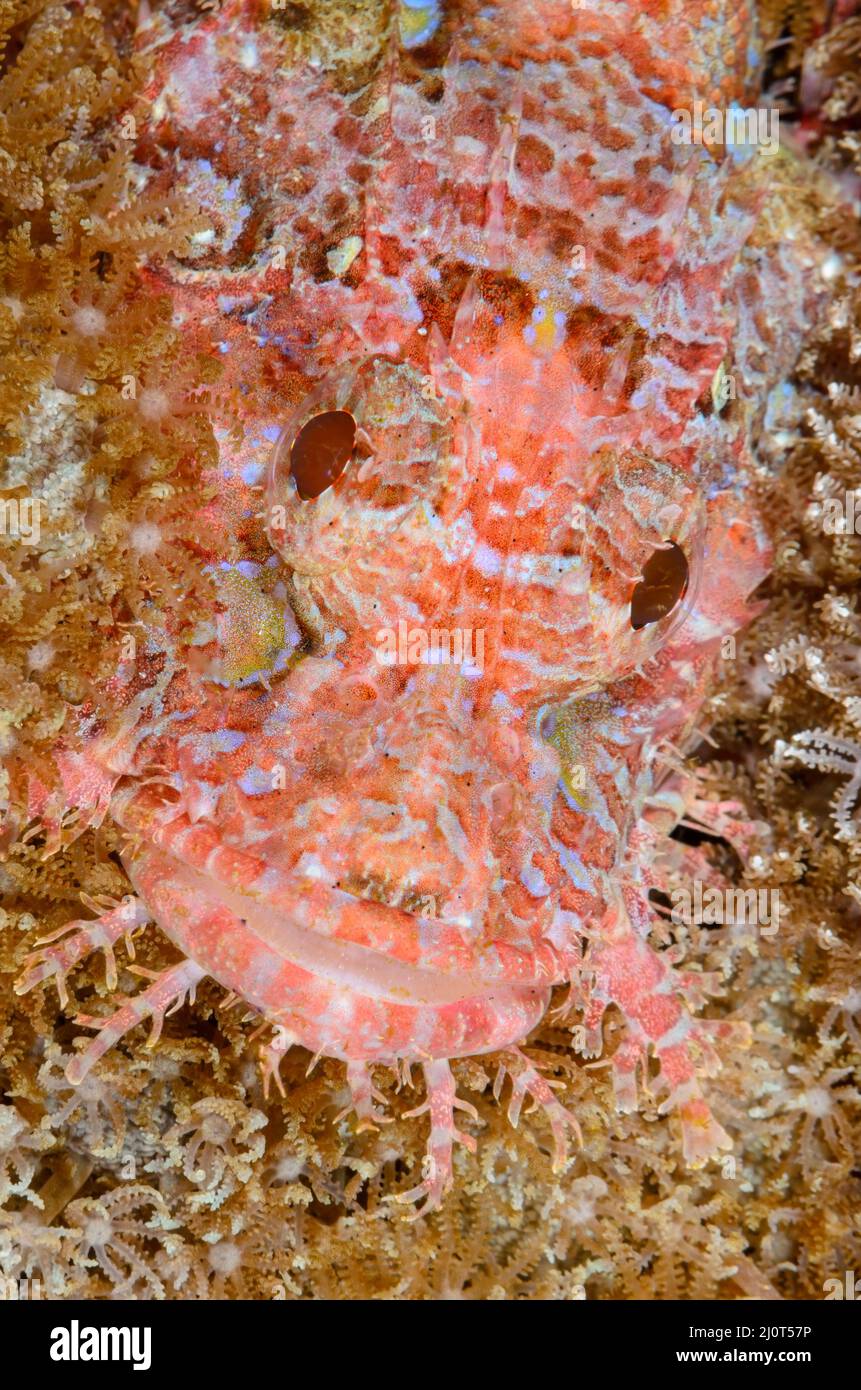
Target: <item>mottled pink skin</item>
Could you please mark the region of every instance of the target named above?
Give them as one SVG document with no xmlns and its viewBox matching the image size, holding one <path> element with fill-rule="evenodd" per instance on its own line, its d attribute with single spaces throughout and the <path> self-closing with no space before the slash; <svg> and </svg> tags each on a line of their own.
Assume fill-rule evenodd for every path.
<svg viewBox="0 0 861 1390">
<path fill-rule="evenodd" d="M 449 1058 L 498 1051 L 513 1080 L 513 1118 L 527 1091 L 547 1110 L 561 1160 L 572 1121 L 518 1047 L 545 1013 L 553 985 L 569 983 L 584 1012 L 588 1052 L 601 1055 L 600 1016 L 613 1003 L 628 1027 L 611 1061 L 620 1105 L 636 1106 L 636 1072 L 654 1055 L 667 1109 L 680 1117 L 687 1160 L 699 1163 L 730 1142 L 703 1100 L 699 1079 L 719 1066 L 715 1042 L 745 1035 L 732 1021 L 693 1018 L 710 983 L 649 943 L 655 846 L 673 823 L 659 789 L 662 747 L 684 744 L 702 701 L 720 639 L 748 619 L 747 596 L 767 570 L 766 543 L 745 497 L 752 456 L 815 299 L 801 247 L 755 236 L 768 176 L 718 150 L 672 143 L 670 109 L 697 96 L 725 102 L 749 91 L 749 18 L 734 6 L 605 3 L 593 12 L 550 0 L 467 2 L 424 50 L 385 49 L 369 89 L 346 91 L 324 67 L 284 68 L 280 30 L 237 2 L 173 35 L 163 17 L 141 37 L 156 53 L 152 123 L 139 152 L 150 178 L 191 189 L 212 216 L 216 236 L 201 259 L 149 270 L 154 289 L 169 288 L 191 349 L 219 343 L 241 416 L 214 420 L 223 447 L 216 499 L 202 512 L 199 537 L 227 587 L 215 630 L 202 636 L 196 673 L 172 646 L 182 615 L 154 616 L 149 654 L 167 653 L 159 680 L 142 696 L 140 670 L 122 669 L 116 683 L 117 723 L 64 771 L 70 802 L 107 809 L 134 839 L 125 861 L 139 900 L 188 958 L 116 1015 L 68 1069 L 75 1081 L 130 1027 L 212 975 L 277 1026 L 267 1067 L 292 1043 L 344 1060 L 361 1120 L 376 1116 L 367 1063 L 423 1064 L 431 1116 L 430 1161 L 418 1194 L 437 1204 L 450 1178 L 455 1104 Z M 371 452 L 315 502 L 300 502 L 284 460 L 303 421 L 330 407 L 353 412 Z M 379 664 L 377 635 L 404 620 L 413 628 L 482 631 L 484 668 Z M 638 632 L 630 626 L 630 594 L 648 556 L 670 538 L 689 555 L 692 583 L 676 613 Z M 20 986 L 57 974 L 128 929 L 130 906 L 41 954 Z M 727 416 L 709 408 L 710 384 L 727 358 L 740 396 Z M 273 612 L 289 614 L 279 646 L 262 637 Z"/>
</svg>

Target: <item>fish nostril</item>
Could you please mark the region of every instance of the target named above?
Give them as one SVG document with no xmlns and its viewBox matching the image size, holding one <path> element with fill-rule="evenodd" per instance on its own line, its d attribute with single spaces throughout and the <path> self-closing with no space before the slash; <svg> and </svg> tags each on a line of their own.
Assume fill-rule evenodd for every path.
<svg viewBox="0 0 861 1390">
<path fill-rule="evenodd" d="M 353 718 L 373 709 L 380 699 L 380 690 L 373 680 L 360 674 L 342 681 L 335 696 L 340 713 Z"/>
<path fill-rule="evenodd" d="M 509 821 L 513 813 L 515 805 L 515 792 L 511 782 L 500 782 L 492 787 L 489 793 L 489 815 L 491 827 L 497 831 Z"/>
</svg>

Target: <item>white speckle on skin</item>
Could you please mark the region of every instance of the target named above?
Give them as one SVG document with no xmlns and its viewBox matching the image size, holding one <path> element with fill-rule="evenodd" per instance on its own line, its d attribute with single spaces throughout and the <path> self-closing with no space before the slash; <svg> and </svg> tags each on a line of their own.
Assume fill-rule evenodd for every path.
<svg viewBox="0 0 861 1390">
<path fill-rule="evenodd" d="M 456 137 L 453 141 L 453 149 L 455 154 L 467 158 L 479 158 L 485 155 L 487 151 L 487 147 L 485 143 L 471 136 L 462 135 Z"/>
<path fill-rule="evenodd" d="M 298 875 L 305 878 L 330 883 L 334 882 L 334 878 L 331 872 L 322 862 L 316 854 L 306 852 L 301 855 L 294 872 Z"/>
<path fill-rule="evenodd" d="M 520 876 L 520 881 L 532 897 L 544 897 L 550 892 L 550 888 L 542 871 L 537 867 L 531 864 L 523 869 Z"/>
<path fill-rule="evenodd" d="M 363 247 L 363 241 L 361 237 L 353 235 L 346 238 L 337 246 L 328 251 L 326 257 L 327 263 L 333 274 L 340 277 L 348 271 Z"/>
<path fill-rule="evenodd" d="M 499 574 L 502 567 L 502 559 L 498 552 L 484 543 L 479 543 L 475 548 L 472 554 L 472 564 L 483 576 L 488 577 Z"/>
</svg>

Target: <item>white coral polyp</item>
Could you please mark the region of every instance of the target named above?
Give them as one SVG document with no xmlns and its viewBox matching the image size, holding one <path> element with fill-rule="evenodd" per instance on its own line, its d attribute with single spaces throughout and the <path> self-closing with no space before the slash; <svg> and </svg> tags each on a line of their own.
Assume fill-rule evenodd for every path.
<svg viewBox="0 0 861 1390">
<path fill-rule="evenodd" d="M 55 648 L 48 642 L 38 642 L 31 647 L 27 654 L 28 665 L 31 670 L 44 671 L 51 665 L 55 655 Z"/>
<path fill-rule="evenodd" d="M 827 1088 L 821 1087 L 814 1087 L 804 1092 L 802 1100 L 803 1108 L 812 1116 L 818 1119 L 823 1119 L 831 1113 L 833 1108 L 833 1096 Z"/>
<path fill-rule="evenodd" d="M 98 1213 L 87 1220 L 84 1231 L 85 1239 L 94 1250 L 107 1246 L 113 1235 L 113 1228 L 110 1219 Z"/>
<path fill-rule="evenodd" d="M 138 396 L 138 408 L 141 414 L 147 421 L 154 422 L 164 419 L 169 412 L 170 406 L 169 398 L 165 392 L 156 388 L 144 388 Z"/>
<path fill-rule="evenodd" d="M 139 553 L 151 555 L 156 553 L 162 544 L 162 533 L 160 529 L 155 523 L 143 522 L 134 526 L 129 533 L 129 541 L 132 548 Z"/>
<path fill-rule="evenodd" d="M 72 325 L 75 331 L 82 337 L 95 337 L 104 332 L 107 322 L 105 314 L 100 310 L 92 306 L 83 306 L 74 311 L 72 318 Z"/>
<path fill-rule="evenodd" d="M 209 1262 L 213 1270 L 220 1275 L 228 1277 L 238 1269 L 241 1263 L 242 1255 L 240 1247 L 233 1241 L 223 1240 L 214 1245 L 209 1254 Z"/>
</svg>

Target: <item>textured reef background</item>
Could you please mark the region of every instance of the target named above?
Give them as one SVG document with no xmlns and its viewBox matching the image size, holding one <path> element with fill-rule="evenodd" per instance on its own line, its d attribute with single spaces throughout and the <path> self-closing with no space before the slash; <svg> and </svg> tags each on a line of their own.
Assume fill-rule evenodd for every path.
<svg viewBox="0 0 861 1390">
<path fill-rule="evenodd" d="M 633 1116 L 616 1113 L 606 1070 L 584 1062 L 569 1029 L 550 1015 L 526 1049 L 560 1085 L 560 1098 L 579 1116 L 585 1144 L 554 1177 L 544 1119 L 526 1114 L 515 1130 L 491 1098 L 492 1058 L 454 1063 L 460 1092 L 478 1108 L 479 1154 L 457 1151 L 455 1188 L 442 1211 L 411 1224 L 387 1197 L 414 1184 L 424 1148 L 424 1126 L 407 1118 L 364 1132 L 349 1115 L 341 1065 L 291 1051 L 282 1069 L 286 1093 L 264 1099 L 253 1036 L 258 1025 L 209 981 L 146 1051 L 135 1034 L 74 1091 L 62 1073 L 80 1030 L 74 1015 L 93 1013 L 113 982 L 101 955 L 72 975 L 67 1002 L 51 987 L 17 998 L 11 986 L 35 940 L 129 891 L 117 858 L 119 830 L 75 827 L 52 809 L 52 745 L 73 711 L 98 695 L 117 663 L 116 625 L 132 627 L 140 594 L 179 592 L 206 612 L 206 580 L 184 540 L 199 499 L 198 471 L 217 456 L 206 407 L 219 388 L 217 363 L 183 355 L 170 304 L 136 292 L 143 259 L 184 253 L 203 224 L 196 211 L 138 191 L 132 157 L 146 117 L 143 64 L 131 55 L 135 14 L 126 5 L 0 1 L 0 440 L 3 499 L 41 498 L 39 537 L 0 536 L 0 749 L 3 753 L 0 980 L 0 1275 L 40 1280 L 45 1297 L 528 1299 L 822 1298 L 825 1282 L 861 1265 L 859 1126 L 861 846 L 854 800 L 861 784 L 861 536 L 829 534 L 822 521 L 829 501 L 861 488 L 861 295 L 847 288 L 847 274 L 860 270 L 858 229 L 843 222 L 821 228 L 835 246 L 832 304 L 797 364 L 810 403 L 780 480 L 758 482 L 777 548 L 766 611 L 740 638 L 700 724 L 709 732 L 684 770 L 692 796 L 736 804 L 755 828 L 743 862 L 718 827 L 678 831 L 734 884 L 780 889 L 780 929 L 769 938 L 748 927 L 672 927 L 687 964 L 723 977 L 723 1007 L 751 1024 L 753 1047 L 727 1057 L 709 1095 L 735 1146 L 725 1158 L 694 1172 L 682 1166 L 669 1119 L 647 1105 Z M 761 16 L 772 46 L 768 80 L 795 138 L 857 200 L 861 177 L 861 21 L 820 0 L 769 0 Z M 297 50 L 359 77 L 385 41 L 388 8 L 374 0 L 308 0 L 279 7 L 276 18 Z M 121 989 L 174 960 L 174 948 L 155 931 L 115 963 Z M 415 1103 L 382 1068 L 375 1078 L 397 1117 Z M 28 828 L 25 776 L 44 783 L 46 811 Z M 154 409 L 130 409 L 123 379 L 143 379 Z"/>
</svg>

